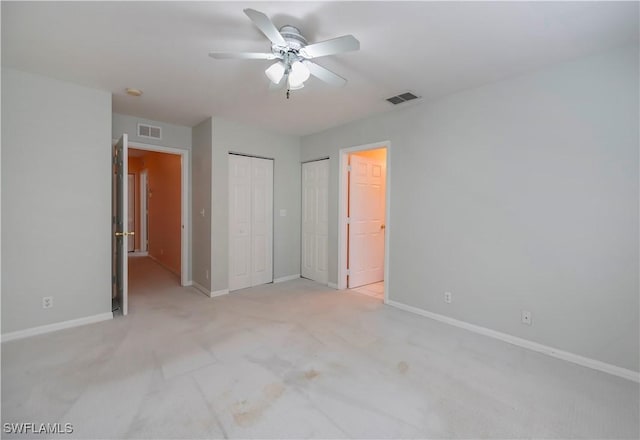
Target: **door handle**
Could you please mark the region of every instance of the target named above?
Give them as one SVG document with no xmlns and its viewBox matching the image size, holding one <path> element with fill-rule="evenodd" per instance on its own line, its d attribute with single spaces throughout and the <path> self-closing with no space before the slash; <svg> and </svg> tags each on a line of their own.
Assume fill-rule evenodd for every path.
<svg viewBox="0 0 640 440">
<path fill-rule="evenodd" d="M 115 236 L 124 236 L 135 235 L 135 232 L 133 231 L 129 232 L 115 232 Z"/>
</svg>

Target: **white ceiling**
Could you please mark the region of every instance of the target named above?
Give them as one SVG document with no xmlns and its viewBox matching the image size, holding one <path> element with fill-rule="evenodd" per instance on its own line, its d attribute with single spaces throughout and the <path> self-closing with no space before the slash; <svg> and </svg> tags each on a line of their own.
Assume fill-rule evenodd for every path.
<svg viewBox="0 0 640 440">
<path fill-rule="evenodd" d="M 192 127 L 208 116 L 224 117 L 281 132 L 300 135 L 312 133 L 372 114 L 395 109 L 384 98 L 410 90 L 428 100 L 565 60 L 638 41 L 638 3 L 591 2 L 587 3 L 495 2 L 294 2 L 73 2 L 18 3 L 2 1 L 2 65 L 113 92 L 113 111 Z M 270 43 L 241 11 L 248 6 L 267 13 L 278 27 L 288 23 L 298 27 L 311 43 L 351 33 L 362 42 L 360 51 L 315 60 L 350 81 L 344 88 L 334 88 L 313 78 L 287 102 L 283 92 L 269 92 L 264 70 L 271 62 L 252 60 L 214 60 L 207 55 L 211 51 L 269 51 Z M 123 91 L 127 86 L 144 90 L 142 98 L 128 97 Z"/>
</svg>

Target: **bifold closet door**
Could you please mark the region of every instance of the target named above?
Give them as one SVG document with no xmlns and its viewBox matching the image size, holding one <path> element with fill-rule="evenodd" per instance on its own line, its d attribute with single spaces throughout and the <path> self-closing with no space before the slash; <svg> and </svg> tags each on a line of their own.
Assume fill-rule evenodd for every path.
<svg viewBox="0 0 640 440">
<path fill-rule="evenodd" d="M 328 283 L 328 168 L 329 160 L 321 160 L 302 164 L 302 253 L 301 276 L 324 284 Z"/>
<path fill-rule="evenodd" d="M 272 256 L 273 236 L 273 160 L 229 154 L 229 290 L 235 290 L 267 283 L 273 280 Z"/>
</svg>

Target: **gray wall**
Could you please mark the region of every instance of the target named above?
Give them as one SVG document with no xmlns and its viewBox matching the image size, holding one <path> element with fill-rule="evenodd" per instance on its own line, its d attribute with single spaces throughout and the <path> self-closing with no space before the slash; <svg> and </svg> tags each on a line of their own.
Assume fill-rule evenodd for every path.
<svg viewBox="0 0 640 440">
<path fill-rule="evenodd" d="M 104 313 L 111 312 L 111 94 L 39 76 L 2 68 L 2 329 L 3 333 Z M 41 299 L 46 296 L 53 296 L 53 309 L 43 309 Z"/>
<path fill-rule="evenodd" d="M 213 128 L 213 233 L 212 242 L 213 290 L 227 289 L 228 285 L 228 153 L 233 152 L 254 155 L 275 159 L 274 168 L 274 235 L 273 239 L 274 253 L 274 279 L 300 273 L 300 214 L 301 192 L 300 137 L 282 135 L 214 117 Z M 288 214 L 284 217 L 280 216 L 280 209 L 285 209 Z"/>
<path fill-rule="evenodd" d="M 192 157 L 192 228 L 193 232 L 192 251 L 192 280 L 211 291 L 211 275 L 207 278 L 206 272 L 212 273 L 212 259 L 211 255 L 212 235 L 212 224 L 211 220 L 212 202 L 212 119 L 208 118 L 193 128 Z M 204 215 L 201 214 L 204 209 Z"/>
<path fill-rule="evenodd" d="M 387 139 L 391 141 L 390 299 L 637 371 L 639 367 L 638 144 L 639 118 L 638 47 L 634 46 L 567 63 L 450 96 L 438 101 L 391 112 L 302 138 L 302 161 L 330 155 L 330 281 L 337 281 L 337 213 L 338 149 Z M 519 323 L 522 308 L 533 312 L 532 327 Z M 453 292 L 453 304 L 444 304 L 443 292 Z"/>
<path fill-rule="evenodd" d="M 191 149 L 192 139 L 192 131 L 191 127 L 172 124 L 115 113 L 113 113 L 112 126 L 112 135 L 114 139 L 118 139 L 123 133 L 127 133 L 130 141 L 162 146 L 185 149 Z M 137 123 L 143 123 L 161 127 L 162 129 L 162 139 L 158 140 L 147 138 L 137 136 Z"/>
</svg>

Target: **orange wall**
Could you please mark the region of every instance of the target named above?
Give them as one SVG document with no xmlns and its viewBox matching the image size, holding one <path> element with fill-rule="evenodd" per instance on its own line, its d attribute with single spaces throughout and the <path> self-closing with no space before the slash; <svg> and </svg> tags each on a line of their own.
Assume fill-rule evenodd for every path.
<svg viewBox="0 0 640 440">
<path fill-rule="evenodd" d="M 181 159 L 179 155 L 150 152 L 144 155 L 144 166 L 148 171 L 148 253 L 170 270 L 179 275 L 181 271 Z"/>
<path fill-rule="evenodd" d="M 386 148 L 379 148 L 379 149 L 359 151 L 350 154 L 355 155 L 362 157 L 366 157 L 380 160 L 386 162 Z"/>
</svg>

